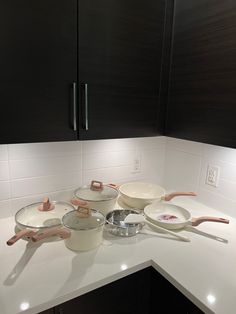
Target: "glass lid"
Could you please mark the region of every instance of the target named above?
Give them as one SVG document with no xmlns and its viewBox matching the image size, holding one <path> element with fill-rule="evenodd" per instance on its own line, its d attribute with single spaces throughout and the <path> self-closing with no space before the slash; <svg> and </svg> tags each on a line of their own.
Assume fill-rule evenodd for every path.
<svg viewBox="0 0 236 314">
<path fill-rule="evenodd" d="M 68 213 L 63 216 L 62 221 L 64 226 L 74 230 L 84 230 L 95 229 L 105 224 L 105 218 L 99 211 L 92 209 L 89 210 L 89 215 L 81 216 L 80 212 L 77 210 L 72 211 Z"/>
<path fill-rule="evenodd" d="M 87 201 L 104 201 L 113 199 L 117 197 L 118 196 L 118 192 L 115 188 L 108 185 L 103 185 L 103 183 L 99 181 L 92 181 L 90 185 L 84 186 L 77 189 L 74 193 L 76 198 Z"/>
<path fill-rule="evenodd" d="M 43 202 L 39 202 L 28 205 L 22 208 L 16 213 L 15 218 L 16 223 L 20 225 L 20 227 L 27 228 L 44 228 L 58 226 L 62 224 L 62 217 L 68 212 L 74 210 L 74 206 L 66 202 L 60 201 L 55 201 L 49 202 L 49 198 L 45 198 Z"/>
</svg>

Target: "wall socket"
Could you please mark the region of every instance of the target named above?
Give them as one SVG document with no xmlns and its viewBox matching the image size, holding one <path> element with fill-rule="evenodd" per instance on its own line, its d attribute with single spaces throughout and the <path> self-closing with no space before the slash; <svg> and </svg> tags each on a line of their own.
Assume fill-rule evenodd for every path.
<svg viewBox="0 0 236 314">
<path fill-rule="evenodd" d="M 213 187 L 218 187 L 220 174 L 220 167 L 214 165 L 208 164 L 206 179 L 205 183 L 208 185 L 215 186 Z"/>
<path fill-rule="evenodd" d="M 141 171 L 141 158 L 140 154 L 136 154 L 133 160 L 133 161 L 131 173 L 140 173 Z"/>
</svg>

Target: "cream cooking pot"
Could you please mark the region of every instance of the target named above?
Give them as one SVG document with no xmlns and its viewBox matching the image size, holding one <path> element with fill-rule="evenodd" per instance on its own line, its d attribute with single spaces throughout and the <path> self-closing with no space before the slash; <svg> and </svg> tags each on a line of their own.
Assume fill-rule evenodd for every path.
<svg viewBox="0 0 236 314">
<path fill-rule="evenodd" d="M 81 201 L 85 201 L 90 209 L 95 209 L 99 211 L 100 211 L 105 217 L 107 213 L 113 209 L 116 203 L 119 194 L 117 189 L 115 185 L 110 184 L 106 185 L 99 181 L 93 180 L 90 185 L 83 186 L 75 190 L 74 194 L 75 198 L 72 200 L 72 204 L 80 206 L 81 202 Z"/>
<path fill-rule="evenodd" d="M 36 242 L 54 235 L 58 235 L 64 239 L 66 247 L 72 250 L 77 251 L 87 251 L 93 249 L 97 247 L 101 244 L 103 237 L 103 230 L 105 222 L 105 218 L 99 211 L 82 207 L 80 207 L 76 210 L 74 210 L 66 214 L 62 218 L 62 227 L 45 230 L 40 233 L 38 233 L 32 237 L 32 241 Z"/>
</svg>

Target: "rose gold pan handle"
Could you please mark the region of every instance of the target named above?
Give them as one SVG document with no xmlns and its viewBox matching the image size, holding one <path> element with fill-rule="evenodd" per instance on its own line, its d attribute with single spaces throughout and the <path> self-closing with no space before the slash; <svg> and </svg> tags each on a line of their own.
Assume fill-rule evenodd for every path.
<svg viewBox="0 0 236 314">
<path fill-rule="evenodd" d="M 51 203 L 50 202 L 48 197 L 45 197 L 42 203 L 38 208 L 39 211 L 49 211 L 54 209 L 56 207 Z"/>
<path fill-rule="evenodd" d="M 78 206 L 86 206 L 88 203 L 89 202 L 78 199 L 72 199 L 71 202 L 73 205 Z"/>
<path fill-rule="evenodd" d="M 119 185 L 112 183 L 108 183 L 110 184 L 106 184 L 106 186 L 111 187 L 117 190 L 119 189 Z"/>
<path fill-rule="evenodd" d="M 194 192 L 172 192 L 172 193 L 165 195 L 162 197 L 163 200 L 168 201 L 172 200 L 174 197 L 179 196 L 196 196 L 198 195 Z"/>
<path fill-rule="evenodd" d="M 100 181 L 92 180 L 94 181 L 91 181 L 90 189 L 93 191 L 102 191 L 103 189 L 103 183 Z"/>
<path fill-rule="evenodd" d="M 11 246 L 12 245 L 20 239 L 25 236 L 30 238 L 31 237 L 36 234 L 38 230 L 36 230 L 24 229 L 22 230 L 17 233 L 6 242 L 7 244 L 7 245 Z"/>
<path fill-rule="evenodd" d="M 205 222 L 209 221 L 212 222 L 218 222 L 222 223 L 229 224 L 229 220 L 227 219 L 216 217 L 206 216 L 202 216 L 197 218 L 192 218 L 191 223 L 192 226 L 197 226 L 202 223 Z"/>
<path fill-rule="evenodd" d="M 41 232 L 33 236 L 32 239 L 33 242 L 37 242 L 43 239 L 47 238 L 51 236 L 58 236 L 62 238 L 63 239 L 69 238 L 71 234 L 70 231 L 64 228 L 58 227 L 52 227 L 54 228 L 49 228 L 44 231 Z"/>
</svg>

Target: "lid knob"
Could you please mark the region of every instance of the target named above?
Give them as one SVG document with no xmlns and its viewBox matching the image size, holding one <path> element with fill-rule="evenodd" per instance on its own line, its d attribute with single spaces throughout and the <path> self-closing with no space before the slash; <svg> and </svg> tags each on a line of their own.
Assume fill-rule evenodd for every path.
<svg viewBox="0 0 236 314">
<path fill-rule="evenodd" d="M 91 181 L 90 189 L 93 191 L 102 191 L 103 189 L 103 183 L 100 181 L 92 180 L 94 181 Z"/>
<path fill-rule="evenodd" d="M 91 211 L 88 207 L 78 206 L 77 211 L 77 216 L 81 218 L 87 218 L 91 216 Z"/>
<path fill-rule="evenodd" d="M 56 207 L 51 203 L 50 202 L 48 197 L 45 197 L 42 203 L 38 208 L 39 211 L 49 211 L 54 209 Z"/>
</svg>

